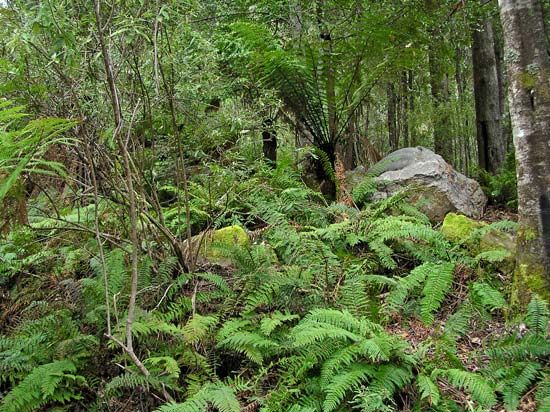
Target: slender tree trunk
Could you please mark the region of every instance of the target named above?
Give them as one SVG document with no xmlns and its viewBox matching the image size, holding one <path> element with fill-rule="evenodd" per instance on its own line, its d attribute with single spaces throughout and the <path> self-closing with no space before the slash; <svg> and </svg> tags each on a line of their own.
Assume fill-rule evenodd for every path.
<svg viewBox="0 0 550 412">
<path fill-rule="evenodd" d="M 450 120 L 450 116 L 448 104 L 449 100 L 448 80 L 443 53 L 440 45 L 444 40 L 444 34 L 431 29 L 431 33 L 434 38 L 428 49 L 430 81 L 431 92 L 433 100 L 434 114 L 433 118 L 434 140 L 434 149 L 436 153 L 440 155 L 447 161 L 453 163 L 452 152 L 452 140 L 449 132 Z M 438 1 L 434 0 L 425 0 L 426 8 L 428 12 L 435 12 L 437 7 Z"/>
<path fill-rule="evenodd" d="M 510 115 L 507 104 L 506 97 L 506 81 L 504 71 L 504 54 L 502 34 L 500 25 L 494 27 L 494 36 L 495 54 L 498 80 L 499 94 L 499 104 L 501 113 L 501 124 L 503 139 L 506 145 L 506 153 L 507 153 L 513 150 L 513 136 L 511 128 Z"/>
<path fill-rule="evenodd" d="M 491 22 L 487 20 L 483 24 L 481 30 L 473 30 L 473 45 L 472 49 L 473 69 L 475 103 L 476 111 L 477 142 L 479 166 L 494 174 L 500 169 L 505 159 L 506 145 L 502 131 L 498 73 L 494 44 L 493 30 Z"/>
<path fill-rule="evenodd" d="M 408 78 L 407 72 L 403 72 L 401 82 L 401 110 L 402 140 L 404 148 L 410 146 L 409 131 L 409 124 L 408 120 L 409 102 L 410 94 L 408 86 Z"/>
<path fill-rule="evenodd" d="M 546 298 L 550 297 L 550 117 L 550 62 L 543 18 L 542 3 L 537 0 L 499 0 L 500 10 L 505 42 L 505 52 L 509 83 L 509 101 L 517 163 L 519 214 L 519 228 L 517 240 L 516 265 L 512 295 L 512 304 L 522 307 L 527 303 L 532 293 L 537 293 Z"/>
<path fill-rule="evenodd" d="M 94 4 L 97 32 L 104 64 L 106 75 L 106 80 L 109 87 L 114 120 L 116 127 L 114 133 L 123 158 L 124 173 L 126 189 L 128 194 L 130 226 L 129 229 L 130 240 L 132 244 L 131 257 L 131 279 L 130 284 L 131 288 L 128 306 L 128 311 L 126 323 L 126 342 L 124 343 L 113 336 L 107 336 L 118 343 L 126 352 L 141 372 L 146 376 L 150 374 L 148 370 L 136 355 L 133 346 L 133 336 L 132 331 L 135 312 L 139 272 L 138 269 L 138 251 L 140 247 L 137 228 L 138 211 L 133 182 L 133 174 L 131 168 L 128 150 L 128 143 L 131 130 L 128 131 L 128 136 L 125 138 L 122 134 L 124 126 L 121 105 L 110 53 L 105 42 L 100 10 L 100 0 L 95 0 Z"/>
<path fill-rule="evenodd" d="M 408 101 L 408 112 L 413 115 L 415 108 L 414 82 L 414 75 L 412 70 L 409 70 L 407 76 Z M 408 115 L 409 134 L 410 142 L 410 146 L 416 146 L 417 144 L 416 130 L 414 126 L 414 122 L 411 124 L 409 120 L 409 116 Z"/>
<path fill-rule="evenodd" d="M 435 50 L 430 49 L 430 82 L 434 108 L 433 129 L 434 127 L 434 149 L 436 153 L 441 155 L 447 162 L 452 162 L 452 142 L 449 133 L 449 126 L 450 118 L 448 110 L 448 92 L 447 77 L 443 67 L 443 63 Z"/>
<path fill-rule="evenodd" d="M 273 120 L 270 118 L 266 118 L 263 122 L 262 126 L 263 128 L 262 133 L 263 153 L 264 157 L 273 167 L 276 166 L 277 156 L 277 137 L 275 129 L 273 127 Z"/>
<path fill-rule="evenodd" d="M 387 120 L 389 139 L 389 143 L 391 151 L 397 150 L 399 145 L 398 136 L 396 117 L 397 99 L 393 83 L 389 82 L 387 85 Z"/>
</svg>

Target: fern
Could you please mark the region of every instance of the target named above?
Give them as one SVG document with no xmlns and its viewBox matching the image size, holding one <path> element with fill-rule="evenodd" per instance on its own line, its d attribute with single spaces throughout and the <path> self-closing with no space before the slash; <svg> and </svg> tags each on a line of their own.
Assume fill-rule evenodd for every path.
<svg viewBox="0 0 550 412">
<path fill-rule="evenodd" d="M 194 314 L 196 315 L 190 318 L 186 324 L 182 329 L 184 336 L 185 341 L 191 344 L 199 342 L 204 339 L 207 335 L 218 322 L 218 318 L 214 316 L 203 316 L 198 314 Z"/>
<path fill-rule="evenodd" d="M 534 295 L 527 307 L 527 315 L 525 321 L 530 330 L 537 335 L 541 336 L 545 336 L 548 332 L 548 323 L 550 315 L 548 308 L 548 303 L 536 295 Z"/>
<path fill-rule="evenodd" d="M 62 360 L 38 366 L 5 396 L 0 406 L 0 412 L 24 412 L 33 410 L 50 403 L 63 404 L 71 400 L 81 398 L 77 390 L 78 386 L 85 385 L 86 381 L 84 377 L 72 374 L 76 371 L 76 367 L 71 361 L 65 360 Z"/>
<path fill-rule="evenodd" d="M 287 322 L 299 319 L 299 316 L 286 313 L 284 314 L 278 311 L 276 311 L 268 317 L 262 318 L 260 326 L 260 330 L 265 336 L 269 336 L 275 329 Z"/>
<path fill-rule="evenodd" d="M 207 408 L 209 404 L 216 408 L 220 412 L 240 412 L 240 404 L 233 391 L 230 387 L 220 383 L 210 383 L 203 386 L 198 392 L 183 403 L 175 404 L 166 404 L 155 410 L 158 412 L 204 412 Z"/>
<path fill-rule="evenodd" d="M 514 338 L 510 338 L 492 347 L 488 350 L 488 354 L 495 359 L 505 360 L 509 361 L 531 359 L 550 355 L 550 342 L 546 338 L 535 335 L 528 335 L 519 340 Z"/>
<path fill-rule="evenodd" d="M 451 263 L 443 263 L 441 264 L 433 264 L 427 276 L 425 285 L 422 292 L 422 297 L 420 303 L 420 311 L 422 319 L 426 324 L 431 324 L 434 320 L 434 313 L 439 309 L 444 298 L 451 288 L 452 284 L 455 264 Z"/>
<path fill-rule="evenodd" d="M 416 383 L 420 392 L 420 399 L 422 400 L 426 399 L 430 405 L 437 406 L 441 398 L 440 392 L 436 384 L 429 376 L 420 373 L 417 377 Z"/>
<path fill-rule="evenodd" d="M 376 192 L 378 184 L 371 175 L 366 175 L 361 182 L 353 187 L 352 192 L 352 198 L 354 202 L 359 205 L 363 204 L 365 201 L 369 200 L 370 196 Z"/>
<path fill-rule="evenodd" d="M 336 409 L 349 391 L 357 388 L 367 379 L 373 376 L 375 372 L 375 368 L 373 365 L 355 364 L 336 376 L 333 376 L 326 390 L 326 397 L 323 403 L 323 412 L 330 412 Z"/>
<path fill-rule="evenodd" d="M 528 390 L 531 384 L 538 376 L 541 365 L 535 362 L 523 362 L 515 364 L 513 368 L 508 368 L 507 377 L 498 381 L 497 384 L 497 389 L 502 393 L 504 404 L 507 410 L 515 410 L 518 408 L 521 396 Z"/>
<path fill-rule="evenodd" d="M 448 369 L 444 370 L 440 369 L 435 369 L 432 373 L 433 378 L 443 377 L 447 379 L 449 383 L 459 389 L 464 390 L 471 394 L 474 399 L 482 406 L 486 407 L 490 407 L 496 404 L 496 397 L 493 389 L 489 383 L 482 377 L 474 373 L 458 369 Z"/>
<path fill-rule="evenodd" d="M 475 299 L 480 301 L 481 304 L 486 307 L 492 311 L 505 308 L 506 306 L 506 302 L 501 292 L 495 289 L 486 283 L 482 282 L 476 282 L 471 285 L 471 287 L 475 295 Z"/>
<path fill-rule="evenodd" d="M 124 390 L 139 388 L 152 388 L 159 391 L 165 385 L 170 383 L 166 379 L 163 381 L 152 375 L 146 376 L 141 373 L 135 372 L 126 372 L 111 379 L 105 386 L 105 394 L 109 397 L 113 397 L 120 396 Z"/>
</svg>

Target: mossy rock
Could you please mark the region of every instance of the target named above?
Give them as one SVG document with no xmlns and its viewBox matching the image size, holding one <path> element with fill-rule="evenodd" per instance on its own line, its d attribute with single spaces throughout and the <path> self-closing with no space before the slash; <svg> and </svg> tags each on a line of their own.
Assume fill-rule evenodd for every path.
<svg viewBox="0 0 550 412">
<path fill-rule="evenodd" d="M 454 213 L 448 213 L 445 217 L 441 229 L 442 234 L 450 241 L 459 242 L 468 238 L 472 235 L 474 231 L 483 227 L 486 225 L 484 222 L 476 221 L 465 216 Z"/>
<path fill-rule="evenodd" d="M 443 222 L 441 229 L 443 236 L 448 240 L 454 242 L 463 242 L 465 246 L 473 256 L 483 256 L 482 253 L 489 257 L 489 252 L 496 252 L 501 252 L 502 260 L 497 259 L 493 262 L 498 269 L 506 273 L 510 273 L 514 270 L 516 245 L 514 237 L 508 233 L 496 229 L 485 231 L 479 231 L 488 225 L 486 222 L 478 221 L 469 218 L 465 216 L 454 213 L 448 213 Z M 476 236 L 476 231 L 478 231 L 480 236 Z M 495 253 L 494 256 L 499 256 Z"/>
<path fill-rule="evenodd" d="M 223 250 L 234 246 L 247 247 L 250 243 L 250 239 L 244 228 L 238 225 L 234 225 L 216 230 L 211 230 L 199 234 L 191 238 L 195 254 L 200 242 L 200 249 L 198 255 L 199 263 L 206 263 L 217 264 L 225 266 L 231 264 L 231 260 Z"/>
</svg>

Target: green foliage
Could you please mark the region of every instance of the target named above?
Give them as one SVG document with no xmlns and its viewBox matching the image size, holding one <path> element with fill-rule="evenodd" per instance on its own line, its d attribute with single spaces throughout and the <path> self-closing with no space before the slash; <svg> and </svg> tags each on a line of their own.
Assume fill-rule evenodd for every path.
<svg viewBox="0 0 550 412">
<path fill-rule="evenodd" d="M 81 399 L 75 387 L 81 386 L 86 384 L 85 378 L 79 375 L 75 375 L 76 367 L 73 363 L 67 360 L 60 360 L 51 363 L 45 364 L 35 368 L 4 397 L 0 406 L 0 411 L 5 412 L 31 411 L 48 404 L 63 404 L 75 399 Z"/>
<path fill-rule="evenodd" d="M 435 378 L 443 377 L 448 380 L 449 383 L 459 389 L 466 390 L 481 406 L 490 407 L 496 404 L 496 397 L 493 389 L 489 383 L 482 377 L 474 373 L 468 371 L 456 369 L 449 369 L 445 370 L 437 369 L 431 374 Z"/>
<path fill-rule="evenodd" d="M 368 175 L 351 193 L 354 203 L 332 203 L 302 182 L 306 158 L 317 160 L 315 173 L 335 182 L 336 151 L 349 164 L 367 166 L 388 150 L 388 86 L 393 85 L 398 101 L 400 143 L 433 147 L 433 136 L 465 136 L 453 142 L 454 166 L 467 173 L 475 154 L 472 91 L 460 83 L 471 59 L 461 56 L 482 13 L 490 15 L 496 10 L 473 2 L 455 13 L 448 2 L 435 2 L 429 11 L 422 1 L 224 2 L 99 2 L 99 21 L 93 2 L 50 0 L 46 2 L 13 1 L 0 9 L 0 92 L 11 100 L 0 103 L 0 201 L 24 201 L 29 223 L 23 227 L 0 226 L 0 391 L 3 397 L 0 410 L 107 410 L 315 412 L 488 409 L 496 400 L 512 410 L 527 392 L 534 395 L 541 411 L 550 406 L 548 319 L 547 303 L 535 297 L 518 325 L 504 324 L 504 314 L 513 319 L 506 304 L 506 279 L 491 270 L 508 257 L 501 251 L 471 252 L 466 246 L 496 228 L 508 231 L 513 225 L 501 222 L 473 230 L 467 240 L 450 243 L 407 199 L 407 191 L 381 201 L 371 201 L 377 183 Z M 192 269 L 184 245 L 189 230 L 193 237 L 214 229 L 230 234 L 237 225 L 251 242 L 212 245 L 218 261 L 202 257 Z M 449 101 L 433 106 L 428 63 L 447 73 Z M 512 201 L 512 168 L 487 183 L 495 202 Z M 269 118 L 277 141 L 277 164 L 263 162 L 260 136 Z M 129 213 L 130 191 L 120 145 L 127 144 L 137 212 L 135 228 Z M 136 296 L 131 293 L 132 249 L 139 253 Z M 113 105 L 118 98 L 123 121 L 119 128 L 113 122 Z M 124 346 L 131 323 L 133 347 Z M 129 307 L 135 296 L 134 318 L 128 323 Z M 110 63 L 115 84 L 107 84 Z M 62 118 L 79 118 L 77 125 Z"/>
<path fill-rule="evenodd" d="M 63 167 L 59 163 L 45 160 L 41 158 L 50 146 L 57 144 L 69 145 L 69 140 L 59 136 L 77 124 L 63 119 L 48 118 L 30 121 L 26 124 L 21 124 L 21 120 L 28 116 L 23 112 L 24 108 L 20 106 L 14 106 L 12 101 L 0 101 L 0 169 L 2 173 L 0 177 L 0 202 L 13 186 L 20 175 L 24 172 L 29 172 L 43 174 L 63 174 Z"/>
<path fill-rule="evenodd" d="M 480 169 L 478 171 L 482 185 L 491 202 L 495 204 L 502 204 L 514 209 L 517 209 L 517 187 L 516 160 L 512 151 L 507 155 L 506 160 L 501 170 L 496 174 L 492 174 Z"/>
<path fill-rule="evenodd" d="M 550 352 L 550 341 L 548 337 L 548 321 L 549 315 L 546 302 L 534 295 L 523 319 L 527 328 L 526 332 L 512 331 L 491 344 L 487 352 L 490 358 L 490 363 L 486 372 L 487 376 L 495 381 L 496 390 L 501 393 L 506 410 L 514 411 L 519 407 L 522 396 L 532 388 L 536 387 L 541 388 L 537 392 L 538 410 L 544 410 L 547 406 L 547 394 L 544 389 L 547 384 L 546 378 L 548 370 L 547 357 Z"/>
<path fill-rule="evenodd" d="M 423 284 L 422 293 L 422 297 L 420 301 L 420 314 L 423 321 L 427 324 L 433 323 L 434 319 L 434 313 L 438 310 L 446 295 L 449 291 L 452 285 L 455 264 L 451 263 L 435 263 L 427 262 L 413 269 L 410 274 L 399 279 L 388 297 L 387 302 L 390 310 L 396 311 L 403 305 L 407 296 L 411 294 Z"/>
<path fill-rule="evenodd" d="M 157 412 L 202 412 L 207 409 L 209 405 L 211 405 L 221 412 L 240 412 L 241 408 L 238 400 L 235 395 L 234 391 L 229 387 L 221 383 L 210 383 L 204 385 L 199 391 L 183 403 L 177 404 L 166 404 L 157 409 Z"/>
</svg>

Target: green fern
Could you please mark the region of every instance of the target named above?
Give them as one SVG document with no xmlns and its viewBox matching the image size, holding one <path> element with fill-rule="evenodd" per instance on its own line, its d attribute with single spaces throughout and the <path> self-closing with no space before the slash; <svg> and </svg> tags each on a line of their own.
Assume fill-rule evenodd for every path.
<svg viewBox="0 0 550 412">
<path fill-rule="evenodd" d="M 86 384 L 85 378 L 79 375 L 72 374 L 77 370 L 75 365 L 71 361 L 65 360 L 62 360 L 38 366 L 5 396 L 0 405 L 0 412 L 25 412 L 37 409 L 47 404 L 63 404 L 81 397 L 78 391 L 78 387 Z"/>
<path fill-rule="evenodd" d="M 323 403 L 323 412 L 330 412 L 336 409 L 349 391 L 356 389 L 363 383 L 375 374 L 375 367 L 372 365 L 358 364 L 354 364 L 339 374 L 333 376 L 326 388 L 326 397 Z"/>
<path fill-rule="evenodd" d="M 458 369 L 435 369 L 432 373 L 432 378 L 436 378 L 443 377 L 447 379 L 449 383 L 459 389 L 464 390 L 471 394 L 474 399 L 482 406 L 486 407 L 490 407 L 496 404 L 496 397 L 493 389 L 486 379 L 474 373 Z"/>
<path fill-rule="evenodd" d="M 476 282 L 471 285 L 472 292 L 473 291 L 475 296 L 475 300 L 478 300 L 483 306 L 487 307 L 490 311 L 494 311 L 500 309 L 504 309 L 506 306 L 506 302 L 501 292 L 497 290 L 488 284 L 483 282 Z"/>
<path fill-rule="evenodd" d="M 507 368 L 506 374 L 507 376 L 497 382 L 497 390 L 501 392 L 506 410 L 517 410 L 519 405 L 521 396 L 527 391 L 532 383 L 538 376 L 541 366 L 541 365 L 535 362 L 519 362 L 512 367 Z"/>
<path fill-rule="evenodd" d="M 416 379 L 416 383 L 420 392 L 420 399 L 422 400 L 426 399 L 430 405 L 437 406 L 440 401 L 441 395 L 439 390 L 436 384 L 429 376 L 423 374 L 419 374 Z"/>
<path fill-rule="evenodd" d="M 440 307 L 445 297 L 450 290 L 452 285 L 454 272 L 455 263 L 442 263 L 440 264 L 433 264 L 427 276 L 425 284 L 422 293 L 422 297 L 420 303 L 420 311 L 422 319 L 426 324 L 432 324 L 434 320 L 434 314 Z"/>
<path fill-rule="evenodd" d="M 387 297 L 386 302 L 390 311 L 399 311 L 403 305 L 408 296 L 415 292 L 423 283 L 422 296 L 420 303 L 420 310 L 423 321 L 428 324 L 433 323 L 434 318 L 434 314 L 439 308 L 442 302 L 452 285 L 454 269 L 454 264 L 446 262 L 442 263 L 436 263 L 428 262 L 414 268 L 406 277 L 399 278 L 396 285 Z"/>
<path fill-rule="evenodd" d="M 548 323 L 550 315 L 548 308 L 548 303 L 536 295 L 533 297 L 528 305 L 527 311 L 527 315 L 525 321 L 530 330 L 537 335 L 544 336 L 548 333 Z"/>
<path fill-rule="evenodd" d="M 176 403 L 166 404 L 155 410 L 158 412 L 204 412 L 210 404 L 220 412 L 240 412 L 241 408 L 240 404 L 232 388 L 220 383 L 210 383 L 205 385 L 194 395 L 182 403 Z"/>
</svg>

